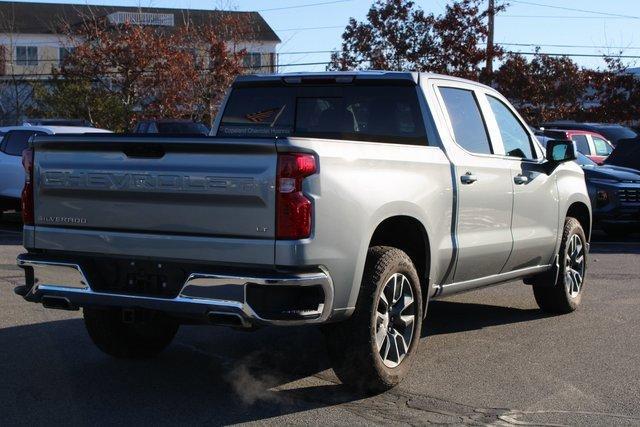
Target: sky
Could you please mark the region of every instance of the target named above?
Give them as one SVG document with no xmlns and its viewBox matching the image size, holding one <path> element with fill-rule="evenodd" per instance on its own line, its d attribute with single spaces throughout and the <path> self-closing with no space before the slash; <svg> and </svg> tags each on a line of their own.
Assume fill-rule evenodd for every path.
<svg viewBox="0 0 640 427">
<path fill-rule="evenodd" d="M 496 16 L 495 41 L 514 44 L 504 47 L 512 51 L 533 52 L 535 44 L 541 46 L 541 51 L 552 53 L 598 55 L 623 51 L 623 55 L 640 56 L 640 0 L 508 0 L 507 10 Z M 340 48 L 342 33 L 351 16 L 359 20 L 364 18 L 373 0 L 132 0 L 53 0 L 60 3 L 101 4 L 131 6 L 208 9 L 222 8 L 240 10 L 259 11 L 283 41 L 278 48 L 280 64 L 303 64 L 321 62 L 326 63 L 330 57 L 329 51 Z M 439 14 L 444 12 L 448 0 L 415 0 L 415 4 L 427 12 Z M 593 68 L 604 67 L 603 59 L 596 57 L 572 57 L 580 65 Z M 284 67 L 279 71 L 311 71 L 324 70 L 324 65 L 303 65 Z M 640 66 L 640 58 L 624 59 L 633 66 Z"/>
</svg>

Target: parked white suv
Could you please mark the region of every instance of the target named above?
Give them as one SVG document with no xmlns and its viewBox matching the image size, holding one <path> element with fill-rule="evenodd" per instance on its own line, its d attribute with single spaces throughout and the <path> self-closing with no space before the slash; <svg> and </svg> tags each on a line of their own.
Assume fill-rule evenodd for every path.
<svg viewBox="0 0 640 427">
<path fill-rule="evenodd" d="M 11 210 L 18 210 L 20 207 L 20 199 L 25 177 L 22 162 L 22 151 L 27 148 L 29 139 L 35 135 L 72 134 L 99 133 L 108 133 L 111 131 L 89 127 L 55 126 L 30 126 L 13 126 L 0 128 L 0 132 L 4 133 L 0 137 L 0 212 Z"/>
</svg>

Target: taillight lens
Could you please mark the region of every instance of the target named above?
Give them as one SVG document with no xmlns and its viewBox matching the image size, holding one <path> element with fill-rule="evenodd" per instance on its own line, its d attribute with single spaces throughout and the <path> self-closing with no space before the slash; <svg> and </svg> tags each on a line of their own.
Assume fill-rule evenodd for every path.
<svg viewBox="0 0 640 427">
<path fill-rule="evenodd" d="M 302 192 L 302 182 L 304 178 L 317 172 L 315 157 L 311 154 L 295 153 L 283 153 L 278 155 L 277 180 L 276 239 L 300 239 L 309 237 L 311 233 L 312 215 L 312 203 Z"/>
<path fill-rule="evenodd" d="M 32 148 L 27 148 L 22 153 L 22 162 L 25 172 L 25 180 L 21 198 L 21 206 L 23 222 L 26 225 L 34 225 L 34 210 L 33 187 L 33 174 L 34 152 Z"/>
</svg>

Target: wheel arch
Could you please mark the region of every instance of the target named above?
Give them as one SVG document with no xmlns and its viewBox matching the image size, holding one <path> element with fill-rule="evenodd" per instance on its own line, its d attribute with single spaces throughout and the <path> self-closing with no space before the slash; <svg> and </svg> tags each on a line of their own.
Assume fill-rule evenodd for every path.
<svg viewBox="0 0 640 427">
<path fill-rule="evenodd" d="M 432 255 L 428 232 L 422 222 L 413 216 L 403 215 L 396 215 L 387 218 L 380 222 L 375 229 L 370 239 L 368 247 L 377 246 L 392 246 L 404 251 L 410 257 L 416 268 L 420 281 L 423 303 L 425 304 L 424 311 L 426 314 L 426 305 L 430 294 L 429 289 L 431 266 L 431 259 Z"/>
<path fill-rule="evenodd" d="M 586 235 L 587 241 L 590 241 L 592 223 L 591 212 L 588 206 L 584 202 L 578 201 L 574 201 L 568 208 L 566 213 L 565 218 L 572 217 L 576 219 L 581 225 Z"/>
</svg>

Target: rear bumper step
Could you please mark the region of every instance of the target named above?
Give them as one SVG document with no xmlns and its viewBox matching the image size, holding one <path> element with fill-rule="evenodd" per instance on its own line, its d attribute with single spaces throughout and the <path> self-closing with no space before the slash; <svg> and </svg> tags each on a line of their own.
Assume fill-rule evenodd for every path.
<svg viewBox="0 0 640 427">
<path fill-rule="evenodd" d="M 94 291 L 81 266 L 77 263 L 44 258 L 40 255 L 22 254 L 17 257 L 17 264 L 25 270 L 26 285 L 16 287 L 15 292 L 31 302 L 41 303 L 48 308 L 72 310 L 87 306 L 95 306 L 151 309 L 222 325 L 242 327 L 265 324 L 280 325 L 290 325 L 326 322 L 330 315 L 333 303 L 333 286 L 330 276 L 322 270 L 302 273 L 276 273 L 267 275 L 219 274 L 191 272 L 177 296 L 172 298 Z M 305 306 L 291 306 L 292 301 L 304 301 Z M 263 292 L 246 292 L 257 287 Z"/>
</svg>

